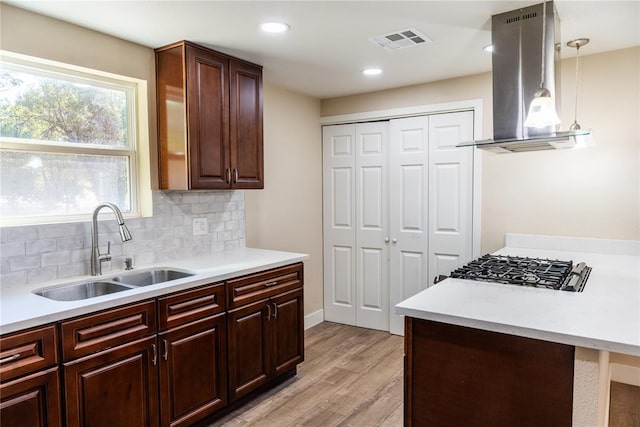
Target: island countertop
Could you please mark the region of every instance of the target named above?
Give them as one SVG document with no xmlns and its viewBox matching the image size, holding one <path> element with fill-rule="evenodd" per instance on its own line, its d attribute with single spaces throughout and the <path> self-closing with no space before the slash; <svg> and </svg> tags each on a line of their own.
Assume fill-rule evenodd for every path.
<svg viewBox="0 0 640 427">
<path fill-rule="evenodd" d="M 249 248 L 242 248 L 237 250 L 213 253 L 209 255 L 136 267 L 134 271 L 147 269 L 168 267 L 185 270 L 196 274 L 185 278 L 77 301 L 56 301 L 34 294 L 33 291 L 68 284 L 108 279 L 123 273 L 116 271 L 100 276 L 85 276 L 58 280 L 45 283 L 12 286 L 4 283 L 0 289 L 0 333 L 4 334 L 106 309 L 195 287 L 303 261 L 309 258 L 306 254 Z"/>
<path fill-rule="evenodd" d="M 583 292 L 571 292 L 521 286 L 448 278 L 396 305 L 395 312 L 405 316 L 577 346 L 640 356 L 640 241 L 613 241 L 609 240 L 518 235 L 509 234 L 504 249 L 499 250 L 495 254 L 554 259 L 586 263 L 592 270 Z"/>
</svg>

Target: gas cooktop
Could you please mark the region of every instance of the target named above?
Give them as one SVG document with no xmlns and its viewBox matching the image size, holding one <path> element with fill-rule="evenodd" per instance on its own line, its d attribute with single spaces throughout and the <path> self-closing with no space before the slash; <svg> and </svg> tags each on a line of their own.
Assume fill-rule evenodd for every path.
<svg viewBox="0 0 640 427">
<path fill-rule="evenodd" d="M 448 277 L 515 285 L 537 287 L 560 290 L 579 292 L 583 290 L 592 269 L 581 262 L 575 265 L 572 261 L 565 261 L 545 259 L 496 255 L 485 255 L 453 271 Z M 436 279 L 437 283 L 445 277 Z"/>
</svg>

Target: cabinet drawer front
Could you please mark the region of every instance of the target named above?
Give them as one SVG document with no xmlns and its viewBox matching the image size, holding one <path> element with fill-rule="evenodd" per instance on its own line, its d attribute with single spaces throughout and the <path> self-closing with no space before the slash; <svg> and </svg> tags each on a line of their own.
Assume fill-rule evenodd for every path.
<svg viewBox="0 0 640 427">
<path fill-rule="evenodd" d="M 291 265 L 227 281 L 227 289 L 228 307 L 233 308 L 281 293 L 282 292 L 295 289 L 302 286 L 303 274 L 303 267 L 302 263 Z"/>
<path fill-rule="evenodd" d="M 13 378 L 58 364 L 57 343 L 57 330 L 54 324 L 46 327 L 24 332 L 3 336 L 0 340 L 0 382 Z"/>
<path fill-rule="evenodd" d="M 156 318 L 155 301 L 149 301 L 82 317 L 62 323 L 62 354 L 64 362 L 72 359 L 99 351 L 143 337 L 156 332 Z"/>
<path fill-rule="evenodd" d="M 159 321 L 159 329 L 164 330 L 185 324 L 200 319 L 223 312 L 225 309 L 225 287 L 223 283 L 219 283 L 161 298 L 158 299 Z"/>
</svg>

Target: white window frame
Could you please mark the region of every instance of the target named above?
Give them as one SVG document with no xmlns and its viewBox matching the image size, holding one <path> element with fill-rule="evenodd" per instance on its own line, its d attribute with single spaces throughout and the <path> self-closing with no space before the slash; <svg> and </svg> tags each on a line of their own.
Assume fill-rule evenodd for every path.
<svg viewBox="0 0 640 427">
<path fill-rule="evenodd" d="M 149 148 L 148 125 L 147 82 L 143 80 L 33 57 L 0 50 L 0 61 L 6 64 L 28 69 L 31 73 L 51 77 L 62 76 L 63 79 L 110 89 L 115 88 L 126 91 L 128 117 L 127 124 L 127 135 L 128 147 L 117 147 L 83 143 L 61 142 L 52 142 L 0 136 L 0 151 L 10 151 L 38 152 L 50 154 L 64 154 L 114 156 L 128 159 L 129 173 L 130 211 L 122 213 L 127 218 L 146 216 L 150 216 L 152 208 L 149 174 Z M 19 217 L 9 218 L 0 216 L 0 226 L 27 225 L 84 221 L 91 219 L 91 213 Z"/>
</svg>

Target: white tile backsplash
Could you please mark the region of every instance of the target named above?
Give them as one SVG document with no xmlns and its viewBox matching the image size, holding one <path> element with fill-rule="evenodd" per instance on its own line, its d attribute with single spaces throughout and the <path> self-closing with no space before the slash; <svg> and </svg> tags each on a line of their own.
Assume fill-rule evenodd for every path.
<svg viewBox="0 0 640 427">
<path fill-rule="evenodd" d="M 244 191 L 216 191 L 172 192 L 153 191 L 153 218 L 132 218 L 124 220 L 134 239 L 124 243 L 120 241 L 117 224 L 114 219 L 99 220 L 99 239 L 101 250 L 106 251 L 107 241 L 111 241 L 112 261 L 103 263 L 103 273 L 122 270 L 126 257 L 134 258 L 134 266 L 175 260 L 227 250 L 245 247 Z M 91 228 L 90 220 L 86 222 L 0 228 L 0 285 L 15 285 L 40 282 L 88 274 L 90 270 Z M 194 217 L 207 217 L 208 231 L 207 235 L 193 236 L 192 221 Z"/>
</svg>

